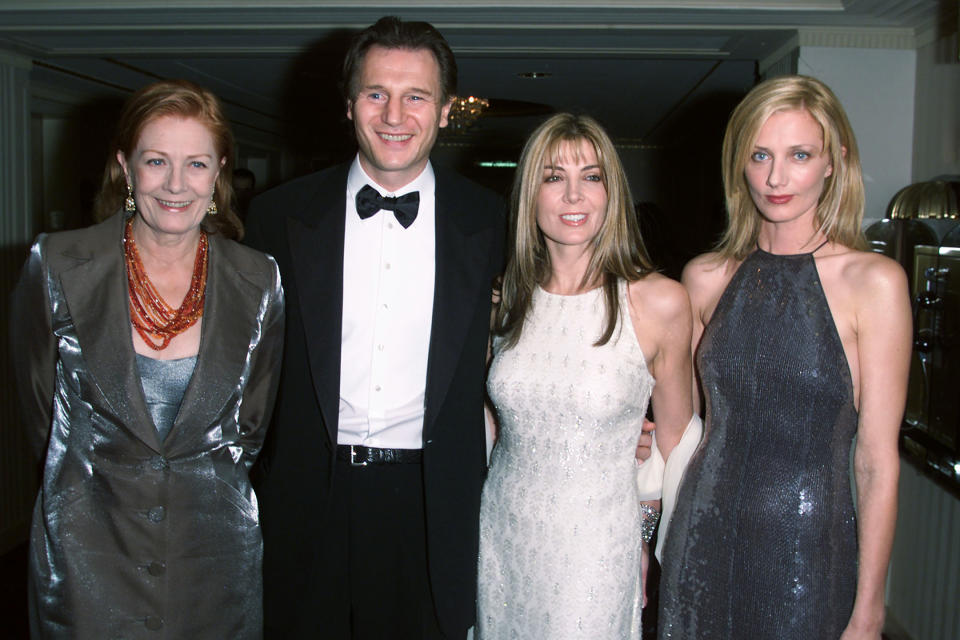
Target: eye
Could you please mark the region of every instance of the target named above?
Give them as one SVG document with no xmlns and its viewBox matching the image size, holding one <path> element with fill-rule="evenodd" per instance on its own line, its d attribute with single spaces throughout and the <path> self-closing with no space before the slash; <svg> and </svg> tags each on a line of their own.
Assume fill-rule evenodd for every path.
<svg viewBox="0 0 960 640">
<path fill-rule="evenodd" d="M 602 177 L 598 174 L 587 174 L 584 179 L 588 181 L 595 182 L 602 182 Z"/>
<path fill-rule="evenodd" d="M 384 95 L 378 92 L 370 92 L 367 96 L 368 98 L 372 100 L 377 101 L 381 100 L 383 96 Z"/>
<path fill-rule="evenodd" d="M 196 160 L 191 162 L 191 166 L 195 168 L 204 169 L 206 169 L 208 165 L 204 162 L 202 161 Z"/>
<path fill-rule="evenodd" d="M 811 157 L 810 153 L 803 151 L 798 151 L 794 153 L 794 158 L 800 161 L 807 160 Z"/>
<path fill-rule="evenodd" d="M 418 95 L 412 95 L 408 98 L 412 101 L 416 102 L 423 101 L 425 97 Z"/>
<path fill-rule="evenodd" d="M 750 159 L 755 162 L 762 162 L 768 159 L 769 157 L 767 153 L 762 151 L 757 151 L 750 155 Z"/>
<path fill-rule="evenodd" d="M 145 161 L 145 164 L 149 166 L 162 166 L 164 163 L 163 159 L 159 158 L 150 158 Z"/>
<path fill-rule="evenodd" d="M 547 174 L 544 178 L 544 183 L 550 183 L 559 182 L 561 179 L 559 175 L 555 173 L 550 173 L 552 174 Z"/>
</svg>

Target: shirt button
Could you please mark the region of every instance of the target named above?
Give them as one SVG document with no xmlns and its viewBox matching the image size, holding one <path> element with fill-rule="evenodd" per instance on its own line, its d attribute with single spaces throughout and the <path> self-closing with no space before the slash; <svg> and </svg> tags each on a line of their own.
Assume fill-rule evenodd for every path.
<svg viewBox="0 0 960 640">
<path fill-rule="evenodd" d="M 384 350 L 384 346 L 383 344 L 379 344 L 377 347 L 378 351 L 382 351 Z"/>
<path fill-rule="evenodd" d="M 375 387 L 375 391 L 379 392 L 381 390 L 381 386 L 380 385 L 376 385 Z"/>
<path fill-rule="evenodd" d="M 163 521 L 165 517 L 165 508 L 162 506 L 157 506 L 150 509 L 148 513 L 148 517 L 150 521 L 157 523 Z"/>
<path fill-rule="evenodd" d="M 153 631 L 157 631 L 161 630 L 163 626 L 163 621 L 161 617 L 155 616 L 148 616 L 145 620 L 145 624 L 146 628 Z"/>
<path fill-rule="evenodd" d="M 391 268 L 391 264 L 389 263 L 385 263 L 385 269 L 388 270 Z"/>
<path fill-rule="evenodd" d="M 148 566 L 148 572 L 153 576 L 158 577 L 164 575 L 166 568 L 164 563 L 155 561 Z"/>
<path fill-rule="evenodd" d="M 393 229 L 394 227 L 393 223 L 392 222 L 388 222 L 387 225 L 388 229 Z"/>
</svg>

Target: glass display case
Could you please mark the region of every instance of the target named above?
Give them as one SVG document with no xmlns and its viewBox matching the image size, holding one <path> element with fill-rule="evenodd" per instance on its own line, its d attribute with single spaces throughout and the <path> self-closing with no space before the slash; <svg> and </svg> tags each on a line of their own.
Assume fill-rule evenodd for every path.
<svg viewBox="0 0 960 640">
<path fill-rule="evenodd" d="M 956 496 L 960 497 L 960 211 L 960 181 L 939 180 L 911 185 L 898 192 L 891 202 L 885 219 L 870 226 L 865 232 L 871 249 L 893 257 L 903 265 L 909 277 L 914 323 L 914 340 L 906 411 L 900 441 L 902 454 Z"/>
</svg>

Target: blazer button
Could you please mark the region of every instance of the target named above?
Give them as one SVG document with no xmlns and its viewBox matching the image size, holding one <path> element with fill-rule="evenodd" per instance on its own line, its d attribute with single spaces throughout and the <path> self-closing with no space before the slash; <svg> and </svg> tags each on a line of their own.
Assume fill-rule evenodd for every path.
<svg viewBox="0 0 960 640">
<path fill-rule="evenodd" d="M 151 466 L 154 471 L 162 471 L 168 469 L 168 464 L 164 457 L 160 456 L 156 456 L 151 459 Z"/>
<path fill-rule="evenodd" d="M 153 576 L 158 577 L 164 575 L 166 567 L 164 563 L 157 561 L 153 561 L 148 567 L 148 572 Z"/>
<path fill-rule="evenodd" d="M 145 620 L 145 625 L 147 629 L 154 631 L 160 631 L 163 627 L 163 621 L 161 617 L 155 616 L 148 616 Z"/>
<path fill-rule="evenodd" d="M 148 516 L 149 520 L 155 523 L 158 523 L 164 520 L 165 516 L 165 508 L 162 506 L 157 506 L 149 509 Z"/>
</svg>

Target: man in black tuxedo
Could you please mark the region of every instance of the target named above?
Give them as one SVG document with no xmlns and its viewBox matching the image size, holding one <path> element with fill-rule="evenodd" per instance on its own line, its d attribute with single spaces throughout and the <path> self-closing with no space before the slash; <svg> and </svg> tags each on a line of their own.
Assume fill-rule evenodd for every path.
<svg viewBox="0 0 960 640">
<path fill-rule="evenodd" d="M 356 36 L 345 59 L 343 82 L 348 118 L 353 122 L 360 152 L 354 161 L 285 184 L 254 199 L 248 218 L 248 243 L 276 257 L 282 274 L 287 306 L 286 342 L 280 390 L 271 431 L 258 463 L 262 479 L 258 488 L 265 548 L 264 575 L 266 638 L 464 638 L 474 621 L 480 490 L 486 467 L 483 395 L 492 281 L 502 267 L 504 225 L 502 201 L 491 192 L 428 162 L 440 128 L 446 126 L 456 86 L 456 64 L 447 42 L 431 25 L 385 17 Z"/>
</svg>

